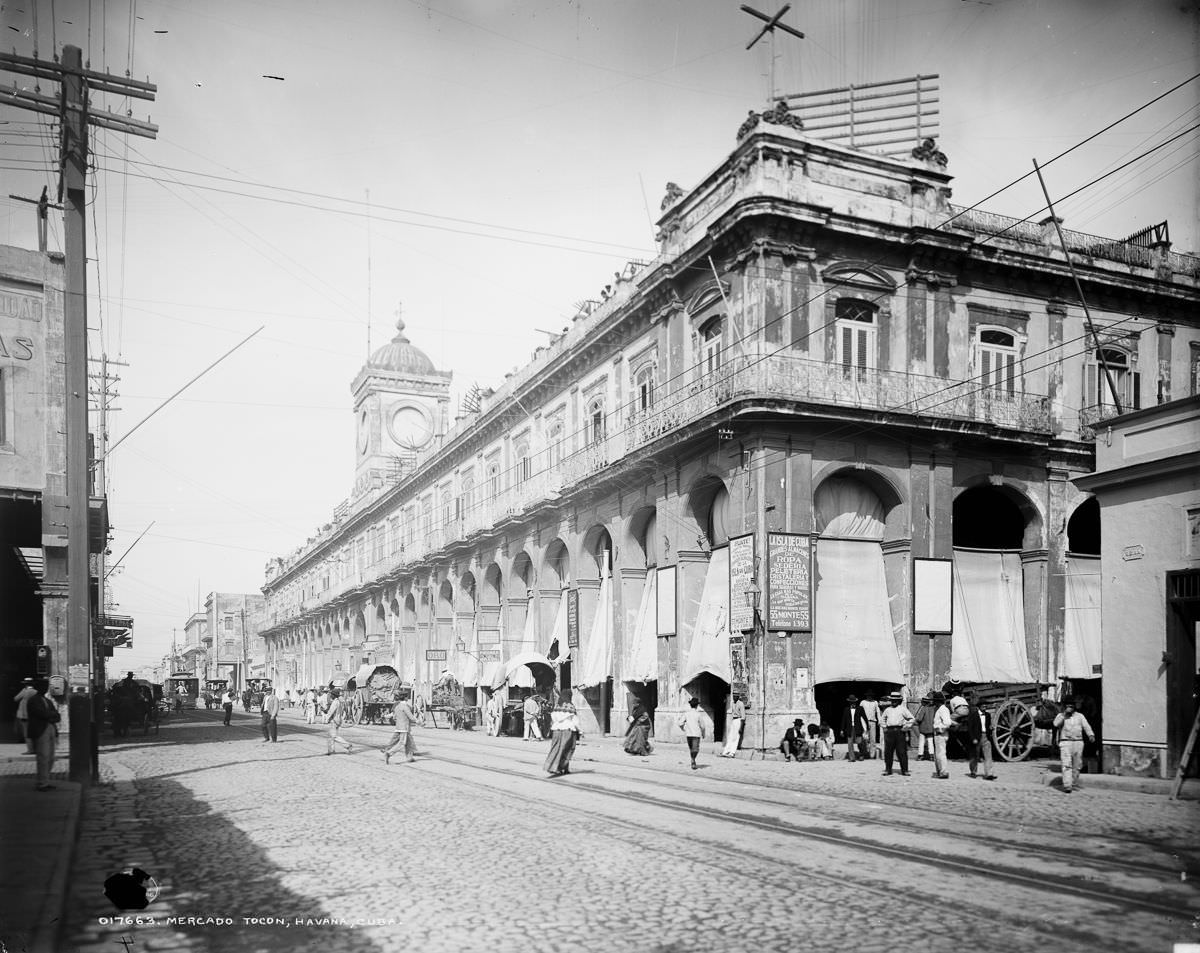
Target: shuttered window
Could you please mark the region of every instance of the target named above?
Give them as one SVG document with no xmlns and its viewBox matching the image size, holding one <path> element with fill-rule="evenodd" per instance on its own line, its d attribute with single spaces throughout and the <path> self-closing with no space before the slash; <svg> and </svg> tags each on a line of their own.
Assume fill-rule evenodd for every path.
<svg viewBox="0 0 1200 953">
<path fill-rule="evenodd" d="M 1015 337 L 1008 332 L 991 329 L 980 329 L 977 347 L 977 378 L 981 387 L 1011 395 L 1017 392 L 1016 358 L 1017 354 Z"/>
<path fill-rule="evenodd" d="M 1096 354 L 1092 355 L 1085 367 L 1084 394 L 1084 406 L 1097 409 L 1104 414 L 1116 413 L 1116 407 L 1110 387 L 1105 374 L 1106 365 L 1121 403 L 1122 411 L 1140 409 L 1140 374 L 1131 371 L 1130 357 L 1125 351 L 1114 348 L 1103 348 Z"/>
<path fill-rule="evenodd" d="M 856 299 L 840 299 L 835 308 L 838 349 L 837 359 L 846 376 L 853 376 L 860 380 L 865 379 L 867 372 L 876 368 L 877 336 L 874 306 Z"/>
</svg>

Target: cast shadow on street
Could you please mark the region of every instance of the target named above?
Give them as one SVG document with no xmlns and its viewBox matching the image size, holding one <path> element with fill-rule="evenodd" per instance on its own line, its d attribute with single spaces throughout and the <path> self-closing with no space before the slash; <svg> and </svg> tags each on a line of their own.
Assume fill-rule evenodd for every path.
<svg viewBox="0 0 1200 953">
<path fill-rule="evenodd" d="M 382 948 L 353 924 L 319 924 L 321 918 L 386 916 L 384 912 L 364 909 L 351 914 L 324 906 L 320 898 L 303 895 L 284 886 L 286 871 L 274 863 L 257 843 L 220 813 L 214 811 L 181 784 L 167 777 L 153 777 L 93 790 L 86 809 L 94 815 L 84 827 L 100 829 L 120 798 L 136 797 L 136 815 L 140 823 L 130 835 L 129 856 L 136 857 L 160 885 L 160 896 L 138 915 L 153 918 L 155 923 L 122 927 L 124 933 L 136 932 L 137 949 L 182 947 L 178 934 L 213 951 L 290 951 L 298 949 L 335 949 L 352 953 L 382 953 Z M 94 930 L 97 923 L 117 913 L 102 892 L 103 873 L 83 873 L 98 865 L 83 863 L 79 878 L 101 878 L 96 884 L 73 882 L 72 922 L 75 929 Z M 167 922 L 167 917 L 198 918 L 196 923 Z M 79 851 L 88 851 L 87 836 L 79 842 Z M 342 897 L 339 901 L 353 908 L 354 899 Z"/>
</svg>

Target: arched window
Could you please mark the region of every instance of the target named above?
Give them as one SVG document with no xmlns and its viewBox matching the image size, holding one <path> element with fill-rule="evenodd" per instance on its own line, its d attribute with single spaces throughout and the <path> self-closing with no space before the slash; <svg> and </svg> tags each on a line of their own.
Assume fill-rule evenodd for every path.
<svg viewBox="0 0 1200 953">
<path fill-rule="evenodd" d="M 486 475 L 487 477 L 487 490 L 489 498 L 493 500 L 499 496 L 501 487 L 500 466 L 498 460 L 492 460 L 487 465 Z"/>
<path fill-rule="evenodd" d="M 1140 408 L 1140 375 L 1132 372 L 1130 353 L 1118 348 L 1104 346 L 1092 354 L 1085 368 L 1085 407 L 1097 408 L 1103 416 L 1116 413 L 1116 405 L 1104 371 L 1106 366 L 1115 386 L 1123 412 Z"/>
<path fill-rule="evenodd" d="M 603 397 L 597 396 L 589 402 L 587 411 L 588 429 L 588 443 L 597 444 L 604 440 L 606 428 L 605 423 L 604 402 Z"/>
<path fill-rule="evenodd" d="M 427 537 L 432 531 L 432 497 L 426 497 L 421 503 L 421 530 L 423 535 Z"/>
<path fill-rule="evenodd" d="M 720 368 L 722 361 L 722 350 L 724 323 L 722 317 L 714 317 L 703 325 L 699 331 L 699 363 L 701 375 L 712 374 Z"/>
<path fill-rule="evenodd" d="M 459 501 L 459 509 L 460 515 L 464 518 L 468 517 L 473 507 L 475 496 L 475 479 L 473 473 L 469 472 L 461 478 L 461 489 Z"/>
<path fill-rule="evenodd" d="M 648 412 L 653 405 L 654 401 L 655 368 L 653 364 L 647 364 L 636 373 L 634 381 L 633 413 L 635 417 L 642 415 Z"/>
<path fill-rule="evenodd" d="M 845 298 L 838 300 L 835 309 L 837 344 L 837 360 L 846 376 L 851 376 L 864 381 L 869 371 L 876 369 L 877 338 L 876 311 L 874 306 L 858 299 Z"/>
<path fill-rule="evenodd" d="M 726 487 L 722 486 L 716 490 L 709 507 L 705 529 L 710 545 L 714 547 L 727 544 L 729 540 L 728 525 L 728 514 L 729 496 Z"/>
<path fill-rule="evenodd" d="M 976 378 L 981 386 L 991 390 L 1011 395 L 1017 392 L 1016 368 L 1017 362 L 1017 350 L 1015 336 L 1009 331 L 991 328 L 980 328 L 978 332 L 977 349 Z"/>
<path fill-rule="evenodd" d="M 449 488 L 443 488 L 441 497 L 442 520 L 443 524 L 451 524 L 454 520 L 455 516 L 452 493 Z"/>
<path fill-rule="evenodd" d="M 532 474 L 532 469 L 529 454 L 529 445 L 528 440 L 523 439 L 517 443 L 515 451 L 516 462 L 515 469 L 515 480 L 518 482 L 523 482 L 529 479 Z"/>
<path fill-rule="evenodd" d="M 549 466 L 554 467 L 561 461 L 564 451 L 563 443 L 564 435 L 564 425 L 560 418 L 550 423 L 546 437 Z"/>
</svg>

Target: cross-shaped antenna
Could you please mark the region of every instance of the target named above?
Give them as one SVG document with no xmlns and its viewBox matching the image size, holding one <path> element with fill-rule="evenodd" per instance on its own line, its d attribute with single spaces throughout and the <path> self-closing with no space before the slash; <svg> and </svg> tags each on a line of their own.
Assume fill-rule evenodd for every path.
<svg viewBox="0 0 1200 953">
<path fill-rule="evenodd" d="M 805 34 L 781 22 L 781 18 L 790 10 L 791 4 L 786 2 L 781 9 L 771 17 L 745 4 L 739 6 L 742 11 L 764 22 L 763 26 L 747 45 L 745 49 L 750 50 L 764 35 L 768 36 L 770 46 L 769 85 L 768 105 L 774 107 L 776 99 L 775 94 L 775 30 L 779 29 L 800 39 L 805 39 Z"/>
</svg>

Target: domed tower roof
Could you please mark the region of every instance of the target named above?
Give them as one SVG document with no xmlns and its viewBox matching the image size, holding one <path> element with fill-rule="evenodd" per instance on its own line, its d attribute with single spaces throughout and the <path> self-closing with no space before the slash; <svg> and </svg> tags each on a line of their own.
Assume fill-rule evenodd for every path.
<svg viewBox="0 0 1200 953">
<path fill-rule="evenodd" d="M 422 351 L 410 343 L 404 332 L 405 324 L 402 318 L 398 318 L 396 325 L 397 333 L 389 343 L 377 349 L 370 357 L 367 363 L 368 368 L 377 369 L 413 375 L 427 375 L 437 373 L 431 359 Z"/>
</svg>

